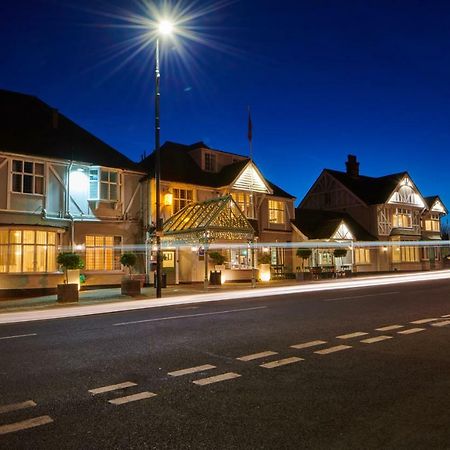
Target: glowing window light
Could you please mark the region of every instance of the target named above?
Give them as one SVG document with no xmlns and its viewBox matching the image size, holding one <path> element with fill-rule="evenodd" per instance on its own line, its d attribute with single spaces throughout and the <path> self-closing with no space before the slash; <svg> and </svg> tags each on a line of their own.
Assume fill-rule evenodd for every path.
<svg viewBox="0 0 450 450">
<path fill-rule="evenodd" d="M 270 264 L 261 264 L 259 270 L 259 277 L 262 282 L 266 282 L 270 281 L 271 277 L 270 266 Z"/>
<path fill-rule="evenodd" d="M 166 193 L 164 196 L 164 206 L 172 206 L 173 202 L 173 194 L 171 193 Z"/>
</svg>

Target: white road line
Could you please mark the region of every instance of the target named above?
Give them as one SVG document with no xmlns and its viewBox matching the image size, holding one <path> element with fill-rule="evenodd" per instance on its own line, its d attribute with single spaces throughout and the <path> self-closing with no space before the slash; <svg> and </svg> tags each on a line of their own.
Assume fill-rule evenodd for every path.
<svg viewBox="0 0 450 450">
<path fill-rule="evenodd" d="M 399 329 L 405 327 L 402 325 L 388 325 L 390 326 L 379 327 L 381 328 L 376 328 L 376 331 L 389 331 Z"/>
<path fill-rule="evenodd" d="M 124 382 L 118 384 L 110 385 L 93 389 L 89 390 L 89 391 L 92 395 L 96 395 L 116 390 L 123 389 L 130 387 L 136 386 L 138 384 L 131 382 Z"/>
<path fill-rule="evenodd" d="M 430 318 L 426 319 L 422 319 L 409 322 L 412 324 L 424 324 L 437 321 L 438 320 L 440 320 L 436 318 Z"/>
<path fill-rule="evenodd" d="M 257 359 L 259 359 L 275 355 L 279 354 L 278 353 L 273 351 L 264 351 L 266 352 L 262 352 L 248 355 L 239 357 L 235 359 L 242 361 L 251 361 Z"/>
<path fill-rule="evenodd" d="M 193 383 L 201 386 L 215 383 L 241 377 L 241 375 L 236 373 L 230 372 L 211 377 L 201 379 L 193 381 Z"/>
<path fill-rule="evenodd" d="M 270 362 L 260 365 L 260 367 L 270 369 L 294 363 L 305 360 L 303 358 L 293 357 L 292 357 L 284 359 Z"/>
<path fill-rule="evenodd" d="M 370 334 L 366 332 L 356 332 L 352 333 L 343 335 L 337 336 L 338 339 L 350 339 L 366 335 Z"/>
<path fill-rule="evenodd" d="M 352 348 L 351 346 L 345 345 L 338 345 L 340 346 L 336 346 L 328 348 L 322 350 L 318 350 L 314 352 L 314 353 L 322 355 L 326 355 L 332 353 L 337 352 L 348 349 Z"/>
<path fill-rule="evenodd" d="M 36 404 L 33 400 L 29 400 L 23 402 L 0 406 L 0 414 L 15 411 L 32 407 L 36 406 Z"/>
<path fill-rule="evenodd" d="M 37 336 L 37 334 L 35 333 L 29 333 L 31 334 L 16 335 L 0 337 L 0 340 L 14 339 L 19 338 L 35 336 Z"/>
<path fill-rule="evenodd" d="M 204 371 L 209 370 L 216 368 L 216 366 L 208 364 L 206 365 L 198 366 L 179 370 L 171 372 L 168 373 L 168 375 L 175 377 L 181 376 L 185 375 Z"/>
<path fill-rule="evenodd" d="M 120 405 L 132 402 L 146 399 L 151 398 L 157 396 L 157 394 L 151 392 L 145 391 L 139 393 L 127 396 L 117 398 L 110 400 L 109 399 L 109 403 L 116 405 Z"/>
<path fill-rule="evenodd" d="M 231 313 L 247 311 L 263 309 L 267 309 L 267 306 L 261 306 L 259 307 L 245 308 L 229 310 L 214 312 L 193 314 L 189 315 L 183 315 L 163 317 L 159 318 L 149 319 L 135 321 L 116 323 L 112 326 L 121 326 L 135 324 L 153 322 L 171 320 L 186 318 L 190 318 L 206 316 L 213 315 L 227 314 Z"/>
<path fill-rule="evenodd" d="M 369 294 L 354 296 L 350 296 L 334 298 L 325 299 L 322 301 L 329 302 L 343 300 L 349 300 L 362 298 L 371 297 L 375 297 L 387 295 L 391 295 L 401 293 L 398 291 L 393 291 L 391 292 L 382 293 L 376 294 Z"/>
<path fill-rule="evenodd" d="M 52 418 L 48 416 L 41 416 L 37 417 L 10 424 L 0 426 L 0 435 L 18 431 L 28 429 L 54 422 Z"/>
<path fill-rule="evenodd" d="M 304 342 L 306 343 L 296 344 L 289 347 L 293 348 L 298 349 L 303 349 L 312 347 L 324 344 L 328 343 L 326 342 L 328 341 L 318 340 L 314 340 L 316 341 Z"/>
<path fill-rule="evenodd" d="M 427 330 L 424 328 L 412 328 L 410 329 L 409 329 L 397 332 L 399 334 L 407 335 L 423 331 Z"/>
<path fill-rule="evenodd" d="M 448 321 L 436 322 L 431 324 L 432 326 L 437 327 L 441 327 L 445 326 L 450 325 L 450 320 L 446 320 Z"/>
<path fill-rule="evenodd" d="M 370 344 L 386 340 L 394 338 L 391 336 L 381 335 L 383 336 L 379 336 L 366 339 L 360 341 L 360 342 L 368 344 Z"/>
</svg>

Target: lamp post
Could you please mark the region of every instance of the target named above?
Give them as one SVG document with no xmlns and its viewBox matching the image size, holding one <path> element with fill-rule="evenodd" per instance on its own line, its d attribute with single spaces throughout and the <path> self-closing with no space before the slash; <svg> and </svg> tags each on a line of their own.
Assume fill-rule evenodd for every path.
<svg viewBox="0 0 450 450">
<path fill-rule="evenodd" d="M 156 41 L 155 58 L 155 168 L 156 200 L 156 241 L 157 251 L 155 284 L 156 288 L 156 297 L 161 299 L 162 293 L 161 289 L 162 285 L 162 257 L 161 246 L 162 226 L 160 194 L 161 167 L 160 156 L 160 63 L 159 59 L 160 53 L 160 35 L 170 35 L 173 30 L 173 25 L 167 21 L 160 21 L 158 28 L 158 33 Z"/>
</svg>

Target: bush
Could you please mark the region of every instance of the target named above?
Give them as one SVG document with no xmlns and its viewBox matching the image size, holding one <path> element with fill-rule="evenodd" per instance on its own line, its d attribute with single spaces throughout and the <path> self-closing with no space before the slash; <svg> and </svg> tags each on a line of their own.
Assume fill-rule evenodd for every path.
<svg viewBox="0 0 450 450">
<path fill-rule="evenodd" d="M 217 252 L 211 252 L 210 254 L 209 252 L 209 257 L 214 261 L 215 265 L 223 265 L 226 259 L 221 253 Z"/>
<path fill-rule="evenodd" d="M 347 254 L 347 249 L 339 248 L 338 248 L 334 250 L 334 257 L 338 258 L 342 258 L 346 256 Z"/>
<path fill-rule="evenodd" d="M 271 257 L 270 253 L 264 253 L 259 257 L 258 262 L 261 264 L 270 264 L 271 262 Z"/>
<path fill-rule="evenodd" d="M 65 282 L 68 283 L 67 269 L 68 270 L 82 269 L 84 266 L 83 260 L 81 258 L 77 253 L 69 252 L 59 253 L 57 259 L 57 263 L 64 268 L 64 273 L 65 271 L 66 278 Z"/>
<path fill-rule="evenodd" d="M 312 250 L 308 248 L 298 248 L 296 252 L 296 256 L 302 259 L 302 262 L 301 271 L 304 272 L 304 268 L 305 260 L 309 259 L 310 258 L 312 254 Z M 297 266 L 297 270 L 299 269 Z"/>
<path fill-rule="evenodd" d="M 125 253 L 121 255 L 120 259 L 120 263 L 124 266 L 129 268 L 129 272 L 131 277 L 132 267 L 136 266 L 137 259 L 136 255 L 132 253 Z"/>
</svg>

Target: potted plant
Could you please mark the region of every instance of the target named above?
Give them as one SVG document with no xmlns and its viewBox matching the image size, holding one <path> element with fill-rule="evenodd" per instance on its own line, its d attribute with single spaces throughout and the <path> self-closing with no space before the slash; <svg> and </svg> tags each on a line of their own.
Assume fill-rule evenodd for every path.
<svg viewBox="0 0 450 450">
<path fill-rule="evenodd" d="M 133 253 L 125 253 L 121 255 L 120 262 L 123 266 L 128 267 L 129 272 L 128 277 L 124 277 L 121 282 L 121 294 L 126 295 L 133 296 L 141 294 L 141 281 L 138 279 L 133 279 L 132 272 L 132 268 L 136 265 L 137 261 L 137 256 Z"/>
<path fill-rule="evenodd" d="M 64 270 L 65 275 L 64 284 L 57 284 L 57 301 L 61 303 L 78 302 L 79 298 L 80 271 L 84 266 L 82 259 L 78 254 L 71 252 L 66 252 L 58 254 L 57 262 Z"/>
<path fill-rule="evenodd" d="M 296 272 L 296 279 L 299 280 L 304 280 L 305 278 L 305 261 L 309 259 L 310 258 L 312 254 L 312 250 L 308 248 L 298 248 L 296 252 L 296 256 L 300 258 L 301 262 L 301 266 L 298 266 Z"/>
<path fill-rule="evenodd" d="M 209 258 L 214 262 L 215 270 L 210 272 L 210 283 L 213 285 L 221 285 L 222 283 L 221 274 L 221 270 L 225 269 L 224 263 L 226 259 L 220 252 L 210 252 L 209 254 Z"/>
<path fill-rule="evenodd" d="M 271 273 L 270 269 L 271 263 L 271 257 L 270 253 L 263 253 L 259 258 L 258 260 L 259 264 L 259 279 L 262 281 L 270 281 L 271 277 Z"/>
</svg>

